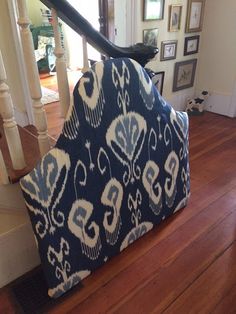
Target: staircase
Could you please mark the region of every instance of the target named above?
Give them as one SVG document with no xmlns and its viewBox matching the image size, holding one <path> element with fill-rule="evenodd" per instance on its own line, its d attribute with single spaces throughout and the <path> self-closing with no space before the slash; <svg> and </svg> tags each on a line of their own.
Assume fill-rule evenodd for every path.
<svg viewBox="0 0 236 314">
<path fill-rule="evenodd" d="M 10 184 L 0 184 L 0 287 L 2 287 L 38 265 L 40 262 L 37 249 L 34 238 L 31 225 L 22 194 L 18 181 L 23 176 L 32 170 L 40 158 L 39 147 L 37 137 L 37 131 L 34 126 L 30 125 L 23 128 L 18 126 L 19 133 L 25 157 L 26 167 L 20 170 L 13 169 L 13 167 L 3 127 L 3 122 L 1 118 L 0 123 L 0 131 L 2 135 L 0 142 L 0 146 L 3 156 L 8 174 Z M 51 137 L 50 141 L 51 147 L 56 143 Z"/>
<path fill-rule="evenodd" d="M 32 170 L 38 161 L 56 142 L 48 135 L 46 114 L 41 99 L 42 95 L 37 65 L 35 58 L 32 36 L 29 28 L 30 24 L 27 11 L 26 0 L 17 0 L 17 9 L 12 3 L 11 7 L 15 9 L 16 23 L 19 30 L 19 47 L 22 47 L 22 54 L 25 60 L 21 60 L 27 75 L 27 83 L 31 98 L 35 124 L 24 127 L 18 126 L 14 113 L 14 108 L 9 88 L 7 84 L 7 77 L 2 56 L 0 50 L 0 288 L 35 267 L 40 263 L 33 234 L 19 185 L 19 179 Z M 87 41 L 107 57 L 129 57 L 134 59 L 144 66 L 159 50 L 155 47 L 151 47 L 139 44 L 126 48 L 122 48 L 113 44 L 97 31 L 65 0 L 41 0 L 52 12 L 55 43 L 55 50 L 58 88 L 60 100 L 61 116 L 65 118 L 69 109 L 71 96 L 69 88 L 64 50 L 60 34 L 58 16 L 83 37 L 83 50 L 84 62 L 83 71 L 87 70 L 89 66 L 87 50 Z"/>
<path fill-rule="evenodd" d="M 34 268 L 40 264 L 39 256 L 33 234 L 31 225 L 19 184 L 19 179 L 32 170 L 40 158 L 40 154 L 37 136 L 37 131 L 35 127 L 30 125 L 23 128 L 18 126 L 19 133 L 22 145 L 24 149 L 24 155 L 26 167 L 20 170 L 15 170 L 13 167 L 3 126 L 3 120 L 0 118 L 0 132 L 2 135 L 0 141 L 0 146 L 8 174 L 9 182 L 11 184 L 0 184 L 0 287 L 4 286 L 15 279 Z M 55 140 L 49 137 L 51 147 L 55 144 Z"/>
</svg>

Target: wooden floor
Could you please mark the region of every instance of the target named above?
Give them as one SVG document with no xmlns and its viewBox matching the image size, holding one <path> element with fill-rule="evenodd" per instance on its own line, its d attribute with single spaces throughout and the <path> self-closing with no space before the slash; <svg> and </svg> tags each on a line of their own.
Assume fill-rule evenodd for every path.
<svg viewBox="0 0 236 314">
<path fill-rule="evenodd" d="M 167 220 L 146 235 L 83 281 L 82 287 L 77 287 L 48 308 L 41 312 L 46 313 L 122 313 L 171 313 L 185 314 L 192 313 L 236 313 L 236 120 L 209 113 L 205 113 L 202 117 L 190 117 L 190 159 L 191 181 L 191 197 L 187 207 Z M 7 287 L 0 294 L 0 313 L 17 313 L 19 307 Z"/>
<path fill-rule="evenodd" d="M 44 106 L 46 112 L 48 123 L 48 132 L 50 136 L 54 139 L 58 139 L 58 137 L 61 131 L 64 120 L 61 115 L 61 113 L 60 106 L 58 102 L 55 102 Z M 41 85 L 47 88 L 51 89 L 55 91 L 58 91 L 57 81 L 56 76 L 50 76 L 45 74 L 40 76 Z M 68 74 L 68 78 L 70 90 L 71 94 L 72 94 L 75 85 L 81 76 L 81 71 L 71 71 L 66 74 Z"/>
</svg>

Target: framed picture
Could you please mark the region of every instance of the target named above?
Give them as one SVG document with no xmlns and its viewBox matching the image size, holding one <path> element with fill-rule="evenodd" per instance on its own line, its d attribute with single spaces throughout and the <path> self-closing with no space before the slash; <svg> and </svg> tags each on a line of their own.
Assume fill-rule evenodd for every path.
<svg viewBox="0 0 236 314">
<path fill-rule="evenodd" d="M 156 28 L 152 29 L 147 29 L 143 30 L 143 42 L 144 44 L 157 47 L 158 30 L 159 29 Z"/>
<path fill-rule="evenodd" d="M 153 83 L 157 88 L 160 94 L 162 95 L 163 89 L 164 78 L 165 72 L 163 71 L 159 72 L 156 72 L 154 76 L 152 77 L 152 81 Z"/>
<path fill-rule="evenodd" d="M 160 60 L 163 61 L 174 59 L 176 58 L 177 48 L 177 40 L 174 40 L 170 41 L 162 41 L 161 45 L 161 49 Z"/>
<path fill-rule="evenodd" d="M 198 35 L 194 36 L 188 37 L 185 38 L 184 51 L 184 55 L 188 55 L 198 53 L 199 44 L 200 36 Z"/>
<path fill-rule="evenodd" d="M 186 33 L 194 32 L 198 32 L 202 30 L 203 17 L 204 13 L 205 0 L 188 0 L 187 14 L 185 32 L 186 30 Z"/>
<path fill-rule="evenodd" d="M 143 20 L 145 21 L 154 20 L 158 20 L 163 19 L 164 9 L 164 1 L 166 0 L 142 0 L 144 1 L 143 8 Z"/>
<path fill-rule="evenodd" d="M 169 21 L 168 26 L 169 24 L 168 30 L 171 32 L 179 31 L 180 29 L 181 23 L 182 9 L 182 5 L 170 5 L 169 8 Z"/>
<path fill-rule="evenodd" d="M 175 63 L 174 76 L 173 87 L 173 91 L 176 91 L 191 87 L 193 86 L 194 82 L 196 67 L 197 63 L 197 59 L 192 59 L 190 60 L 184 61 Z"/>
</svg>

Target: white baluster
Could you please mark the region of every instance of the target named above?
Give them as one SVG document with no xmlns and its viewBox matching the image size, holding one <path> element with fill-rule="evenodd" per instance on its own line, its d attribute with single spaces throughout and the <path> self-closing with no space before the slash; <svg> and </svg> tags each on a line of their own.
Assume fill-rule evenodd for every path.
<svg viewBox="0 0 236 314">
<path fill-rule="evenodd" d="M 30 29 L 29 30 L 30 21 L 28 17 L 27 9 L 25 0 L 17 0 L 19 14 L 18 23 L 20 27 L 20 31 L 23 50 L 27 75 L 31 96 L 33 103 L 33 108 L 35 121 L 35 125 L 37 129 L 38 133 L 38 139 L 41 156 L 42 156 L 49 151 L 50 147 L 47 126 L 47 120 L 46 115 L 41 99 L 42 95 L 41 90 L 39 75 L 34 53 L 34 48 L 33 41 Z"/>
<path fill-rule="evenodd" d="M 20 137 L 17 125 L 14 116 L 14 112 L 11 95 L 10 95 L 8 86 L 6 83 L 7 78 L 5 69 L 2 57 L 1 50 L 0 53 L 0 114 L 3 119 L 3 125 L 6 138 L 14 170 L 18 170 L 22 169 L 26 166 Z"/>
<path fill-rule="evenodd" d="M 55 9 L 52 9 L 52 22 L 55 40 L 55 48 L 54 53 L 56 57 L 56 65 L 57 79 L 59 96 L 60 100 L 61 112 L 62 117 L 66 117 L 70 103 L 70 95 L 68 79 L 67 72 L 67 67 L 64 55 L 64 50 L 62 46 L 61 39 L 61 33 L 59 28 L 58 19 L 57 13 Z"/>
<path fill-rule="evenodd" d="M 0 182 L 3 184 L 9 184 L 9 179 L 6 167 L 2 154 L 1 149 L 0 151 Z"/>
<path fill-rule="evenodd" d="M 88 57 L 87 42 L 86 36 L 82 36 L 82 40 L 83 52 L 83 67 L 81 71 L 83 73 L 85 73 L 89 68 Z"/>
</svg>

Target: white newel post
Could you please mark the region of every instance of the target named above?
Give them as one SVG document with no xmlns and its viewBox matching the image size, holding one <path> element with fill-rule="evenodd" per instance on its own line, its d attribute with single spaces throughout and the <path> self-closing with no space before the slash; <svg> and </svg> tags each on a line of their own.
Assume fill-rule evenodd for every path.
<svg viewBox="0 0 236 314">
<path fill-rule="evenodd" d="M 56 67 L 57 79 L 59 96 L 60 100 L 61 112 L 62 117 L 66 117 L 70 103 L 70 93 L 67 72 L 67 67 L 64 55 L 64 50 L 62 46 L 61 39 L 61 33 L 59 27 L 58 18 L 57 13 L 55 9 L 52 9 L 52 23 L 54 34 L 55 42 L 55 46 L 54 53 L 56 57 Z"/>
<path fill-rule="evenodd" d="M 87 42 L 86 36 L 82 36 L 82 40 L 83 52 L 83 67 L 81 71 L 83 72 L 81 73 L 85 73 L 89 68 L 88 57 Z"/>
<path fill-rule="evenodd" d="M 29 30 L 30 21 L 28 17 L 28 14 L 25 0 L 17 0 L 19 13 L 18 24 L 20 26 L 20 30 L 22 45 L 24 56 L 27 75 L 30 92 L 33 103 L 33 108 L 35 121 L 35 125 L 37 129 L 38 133 L 38 139 L 41 156 L 48 152 L 50 148 L 47 126 L 47 120 L 46 115 L 41 99 L 42 95 L 41 90 L 39 75 L 34 53 L 34 48 L 33 41 L 30 29 Z"/>
<path fill-rule="evenodd" d="M 5 69 L 2 57 L 1 50 L 0 53 L 0 114 L 3 119 L 3 125 L 6 138 L 13 166 L 14 170 L 19 170 L 25 168 L 26 164 L 25 163 L 23 151 L 20 137 L 17 125 L 15 120 L 12 99 L 10 94 L 8 85 L 6 84 L 7 78 Z"/>
</svg>

